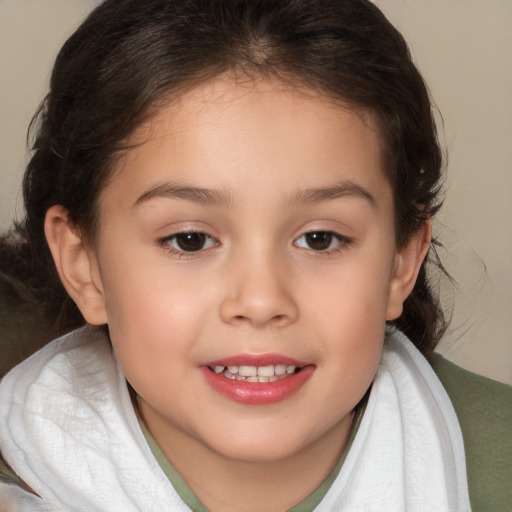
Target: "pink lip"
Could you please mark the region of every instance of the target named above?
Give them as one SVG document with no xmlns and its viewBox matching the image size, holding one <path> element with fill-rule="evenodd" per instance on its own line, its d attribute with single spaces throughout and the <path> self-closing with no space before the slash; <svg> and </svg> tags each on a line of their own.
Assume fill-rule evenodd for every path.
<svg viewBox="0 0 512 512">
<path fill-rule="evenodd" d="M 275 403 L 284 400 L 299 390 L 307 381 L 315 370 L 315 366 L 280 355 L 274 354 L 245 354 L 213 361 L 199 367 L 207 383 L 213 390 L 234 401 L 248 405 L 263 405 Z M 253 366 L 264 366 L 277 364 L 298 366 L 302 369 L 297 373 L 283 379 L 270 383 L 255 383 L 230 379 L 214 373 L 210 368 L 217 366 L 238 366 L 242 365 Z"/>
<path fill-rule="evenodd" d="M 243 365 L 250 366 L 255 366 L 280 365 L 278 364 L 287 365 L 291 365 L 303 367 L 308 365 L 308 363 L 290 358 L 279 354 L 266 353 L 264 354 L 241 354 L 205 363 L 201 366 L 208 366 L 212 367 L 217 366 L 239 366 Z"/>
</svg>

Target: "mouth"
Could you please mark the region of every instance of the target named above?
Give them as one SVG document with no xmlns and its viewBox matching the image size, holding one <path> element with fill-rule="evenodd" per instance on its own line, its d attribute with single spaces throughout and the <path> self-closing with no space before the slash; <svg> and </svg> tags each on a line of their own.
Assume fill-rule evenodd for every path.
<svg viewBox="0 0 512 512">
<path fill-rule="evenodd" d="M 264 405 L 279 402 L 286 399 L 300 390 L 306 383 L 315 371 L 315 365 L 298 361 L 282 356 L 270 355 L 254 356 L 248 355 L 229 358 L 208 363 L 200 368 L 208 385 L 215 391 L 234 401 L 249 405 Z"/>
<path fill-rule="evenodd" d="M 232 365 L 226 366 L 222 365 L 208 366 L 208 369 L 218 375 L 227 379 L 242 381 L 253 383 L 271 383 L 288 378 L 300 372 L 303 367 L 294 365 L 277 364 L 275 365 L 258 366 L 236 365 Z"/>
</svg>

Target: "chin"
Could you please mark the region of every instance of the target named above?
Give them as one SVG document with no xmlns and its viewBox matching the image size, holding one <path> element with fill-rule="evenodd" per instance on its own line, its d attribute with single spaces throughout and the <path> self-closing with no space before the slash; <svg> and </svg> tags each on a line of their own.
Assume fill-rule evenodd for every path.
<svg viewBox="0 0 512 512">
<path fill-rule="evenodd" d="M 264 435 L 246 436 L 225 436 L 230 438 L 224 440 L 229 442 L 229 444 L 222 443 L 221 445 L 211 446 L 214 451 L 228 459 L 241 462 L 254 463 L 267 463 L 280 461 L 297 454 L 304 448 L 307 443 L 296 441 L 290 438 L 289 431 L 284 436 L 282 431 L 277 435 L 267 431 Z"/>
</svg>

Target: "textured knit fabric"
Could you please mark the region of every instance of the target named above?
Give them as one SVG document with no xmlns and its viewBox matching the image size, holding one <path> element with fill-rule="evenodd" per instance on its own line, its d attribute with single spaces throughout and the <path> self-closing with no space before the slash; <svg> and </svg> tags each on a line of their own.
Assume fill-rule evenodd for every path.
<svg viewBox="0 0 512 512">
<path fill-rule="evenodd" d="M 475 374 L 465 370 L 436 353 L 432 356 L 431 364 L 446 390 L 452 402 L 459 420 L 464 440 L 470 501 L 473 512 L 512 512 L 512 386 L 507 385 Z M 205 512 L 205 508 L 167 460 L 150 434 L 145 429 L 145 434 L 155 456 L 179 493 L 195 512 Z M 312 495 L 288 512 L 311 512 L 324 496 L 340 470 L 351 444 L 350 441 L 338 463 L 323 483 Z M 356 435 L 364 408 L 361 408 L 355 419 L 350 435 L 351 439 Z"/>
<path fill-rule="evenodd" d="M 144 438 L 133 410 L 124 379 L 112 356 L 107 340 L 87 328 L 51 343 L 9 374 L 0 384 L 0 442 L 5 458 L 22 479 L 57 510 L 129 511 L 188 510 L 156 462 Z M 394 511 L 421 512 L 446 510 L 469 511 L 462 440 L 455 413 L 444 390 L 426 361 L 403 335 L 394 332 L 388 339 L 359 430 L 339 475 L 315 510 L 319 512 L 346 511 L 382 511 L 384 506 Z"/>
<path fill-rule="evenodd" d="M 433 367 L 449 394 L 459 419 L 464 440 L 467 463 L 467 472 L 471 504 L 473 512 L 512 512 L 512 387 L 480 376 L 467 371 L 448 361 L 439 354 L 435 354 L 432 361 Z M 325 482 L 326 487 L 317 489 L 313 494 L 313 507 L 303 501 L 300 505 L 302 512 L 310 511 L 324 496 L 336 473 L 334 469 Z M 187 502 L 192 509 L 198 512 L 202 509 L 193 506 L 198 500 L 179 476 L 171 480 L 182 496 L 188 492 Z M 11 504 L 10 509 L 0 498 L 0 511 L 21 510 L 26 505 L 25 510 L 33 511 L 38 509 L 28 499 L 23 491 L 19 489 L 19 495 L 25 497 L 21 505 L 17 506 Z M 0 460 L 0 481 L 20 484 L 19 478 Z M 150 445 L 159 462 L 166 473 L 171 472 L 176 473 L 153 440 Z M 352 428 L 352 435 L 357 432 L 357 428 Z M 335 469 L 339 470 L 339 462 Z"/>
</svg>

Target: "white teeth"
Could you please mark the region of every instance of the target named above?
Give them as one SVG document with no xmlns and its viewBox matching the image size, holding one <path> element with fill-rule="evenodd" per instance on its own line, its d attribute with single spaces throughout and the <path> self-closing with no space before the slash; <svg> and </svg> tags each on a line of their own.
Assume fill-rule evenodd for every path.
<svg viewBox="0 0 512 512">
<path fill-rule="evenodd" d="M 269 377 L 273 376 L 275 371 L 274 369 L 274 365 L 268 365 L 270 366 L 258 367 L 257 370 L 257 375 L 260 377 Z"/>
<path fill-rule="evenodd" d="M 234 366 L 236 365 L 229 366 L 217 365 L 210 368 L 217 374 L 233 380 L 252 382 L 274 382 L 288 375 L 295 374 L 297 367 L 294 365 L 280 365 L 269 365 L 257 367 L 246 365 Z"/>
<path fill-rule="evenodd" d="M 275 368 L 275 375 L 282 375 L 286 373 L 286 365 L 276 365 Z"/>
<path fill-rule="evenodd" d="M 257 375 L 257 367 L 251 366 L 239 366 L 238 372 L 241 376 L 248 377 L 256 377 Z"/>
</svg>

